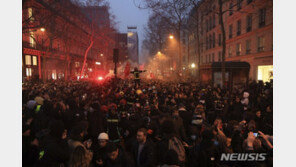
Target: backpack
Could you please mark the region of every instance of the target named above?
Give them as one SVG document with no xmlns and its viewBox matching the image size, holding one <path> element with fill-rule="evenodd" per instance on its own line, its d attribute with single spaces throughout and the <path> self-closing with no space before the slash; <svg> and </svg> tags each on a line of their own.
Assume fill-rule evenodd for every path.
<svg viewBox="0 0 296 167">
<path fill-rule="evenodd" d="M 182 143 L 178 138 L 174 137 L 170 139 L 169 140 L 169 146 L 168 148 L 175 151 L 178 155 L 178 158 L 180 162 L 184 162 L 185 160 L 186 155 L 185 154 L 185 150 Z"/>
</svg>

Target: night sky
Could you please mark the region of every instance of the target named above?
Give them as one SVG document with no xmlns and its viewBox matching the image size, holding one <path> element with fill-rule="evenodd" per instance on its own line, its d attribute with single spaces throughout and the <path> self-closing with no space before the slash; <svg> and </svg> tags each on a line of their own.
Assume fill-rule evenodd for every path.
<svg viewBox="0 0 296 167">
<path fill-rule="evenodd" d="M 136 7 L 134 4 L 133 0 L 108 0 L 110 4 L 111 9 L 111 13 L 116 16 L 117 27 L 118 27 L 120 32 L 124 33 L 127 32 L 127 26 L 137 26 L 138 30 L 139 40 L 139 51 L 141 57 L 141 46 L 144 36 L 144 27 L 146 24 L 148 20 L 149 15 L 149 11 L 147 10 L 142 10 Z M 142 59 L 140 56 L 140 63 Z"/>
</svg>

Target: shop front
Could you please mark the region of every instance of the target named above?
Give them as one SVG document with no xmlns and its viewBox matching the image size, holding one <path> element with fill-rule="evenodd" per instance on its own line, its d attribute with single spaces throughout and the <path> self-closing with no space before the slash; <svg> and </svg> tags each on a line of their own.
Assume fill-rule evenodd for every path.
<svg viewBox="0 0 296 167">
<path fill-rule="evenodd" d="M 268 56 L 268 57 L 257 58 L 253 61 L 256 62 L 254 66 L 254 71 L 256 78 L 257 81 L 270 82 L 273 78 L 273 61 L 272 56 Z"/>
<path fill-rule="evenodd" d="M 40 66 L 41 52 L 37 50 L 26 48 L 23 49 L 22 64 L 22 69 L 23 79 L 27 79 L 25 80 L 32 79 L 37 79 L 41 77 L 41 71 L 40 73 L 41 68 Z"/>
</svg>

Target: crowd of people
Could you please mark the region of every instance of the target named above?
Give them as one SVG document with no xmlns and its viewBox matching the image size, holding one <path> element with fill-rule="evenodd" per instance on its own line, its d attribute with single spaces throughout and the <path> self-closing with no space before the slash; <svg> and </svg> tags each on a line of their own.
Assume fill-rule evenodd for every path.
<svg viewBox="0 0 296 167">
<path fill-rule="evenodd" d="M 117 79 L 100 83 L 88 81 L 63 81 L 29 82 L 24 83 L 22 89 L 22 118 L 23 122 L 22 133 L 22 152 L 23 166 L 90 167 L 151 167 L 155 166 L 166 167 L 231 166 L 271 166 L 273 155 L 273 90 L 272 83 L 253 82 L 245 87 L 229 89 L 191 82 L 180 83 L 176 82 L 167 82 L 155 80 L 145 80 L 140 83 L 135 84 L 130 80 L 123 80 Z M 221 153 L 266 153 L 266 159 L 262 161 L 221 161 Z"/>
</svg>

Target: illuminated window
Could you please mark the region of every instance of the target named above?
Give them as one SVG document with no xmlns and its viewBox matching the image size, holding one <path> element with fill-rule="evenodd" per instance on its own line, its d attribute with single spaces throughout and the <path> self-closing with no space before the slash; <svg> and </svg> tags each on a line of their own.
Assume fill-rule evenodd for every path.
<svg viewBox="0 0 296 167">
<path fill-rule="evenodd" d="M 26 68 L 26 75 L 27 77 L 31 77 L 32 75 L 32 69 L 30 68 Z"/>
<path fill-rule="evenodd" d="M 25 64 L 28 65 L 32 65 L 31 58 L 31 56 L 29 55 L 25 55 Z"/>
<path fill-rule="evenodd" d="M 33 60 L 33 65 L 36 66 L 37 64 L 37 57 L 36 56 L 32 56 Z"/>
<path fill-rule="evenodd" d="M 32 8 L 28 8 L 28 17 L 31 22 L 34 21 L 33 14 L 33 9 Z"/>
<path fill-rule="evenodd" d="M 133 35 L 133 33 L 132 32 L 128 32 L 128 37 L 134 36 Z"/>
<path fill-rule="evenodd" d="M 52 70 L 52 79 L 56 80 L 57 78 L 56 70 Z"/>
<path fill-rule="evenodd" d="M 272 78 L 273 80 L 273 65 L 266 65 L 264 66 L 258 66 L 258 78 L 256 79 L 261 80 L 264 82 L 269 82 Z"/>
<path fill-rule="evenodd" d="M 30 38 L 29 36 L 30 45 L 31 47 L 35 47 L 36 44 L 34 39 L 35 37 L 34 38 L 34 33 L 32 32 L 30 32 Z"/>
<path fill-rule="evenodd" d="M 75 62 L 75 67 L 79 67 L 80 65 L 80 63 L 79 62 Z"/>
</svg>

